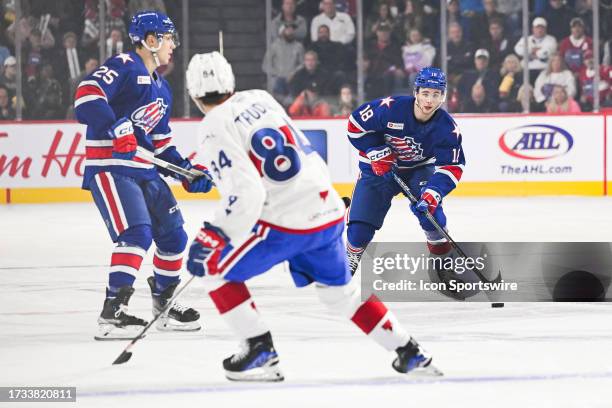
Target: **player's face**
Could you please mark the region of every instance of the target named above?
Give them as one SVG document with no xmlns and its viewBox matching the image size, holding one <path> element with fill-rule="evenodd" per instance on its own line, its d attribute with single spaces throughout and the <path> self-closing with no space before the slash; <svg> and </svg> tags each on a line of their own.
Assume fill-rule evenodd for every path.
<svg viewBox="0 0 612 408">
<path fill-rule="evenodd" d="M 158 56 L 161 65 L 167 65 L 171 61 L 173 52 L 176 47 L 174 40 L 173 34 L 168 33 L 163 35 L 163 39 L 160 50 L 158 52 Z"/>
<path fill-rule="evenodd" d="M 420 88 L 416 96 L 419 107 L 425 115 L 431 114 L 442 104 L 443 100 L 443 95 L 441 91 L 436 89 L 426 88 Z"/>
</svg>

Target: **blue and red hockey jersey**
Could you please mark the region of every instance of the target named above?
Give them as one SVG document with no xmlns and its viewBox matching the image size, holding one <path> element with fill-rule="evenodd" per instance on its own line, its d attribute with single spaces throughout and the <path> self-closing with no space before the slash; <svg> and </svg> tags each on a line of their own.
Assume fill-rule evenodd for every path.
<svg viewBox="0 0 612 408">
<path fill-rule="evenodd" d="M 396 162 L 399 168 L 411 168 L 431 164 L 435 165 L 435 171 L 429 180 L 426 187 L 437 191 L 441 196 L 445 196 L 456 187 L 462 175 L 465 163 L 465 159 L 461 144 L 462 138 L 458 126 L 447 112 L 439 108 L 427 122 L 419 122 L 414 115 L 414 106 L 415 98 L 411 96 L 394 96 L 373 100 L 362 105 L 349 116 L 348 129 L 348 137 L 353 146 L 359 150 L 360 169 L 370 169 L 370 161 L 366 155 L 366 151 L 373 147 L 389 146 L 396 155 Z"/>
<path fill-rule="evenodd" d="M 87 125 L 86 138 L 86 162 L 82 187 L 87 190 L 92 177 L 99 172 L 109 171 L 140 179 L 151 179 L 157 176 L 157 170 L 154 165 L 137 157 L 132 160 L 120 160 L 112 157 L 112 138 L 107 132 L 118 119 L 125 117 L 132 121 L 138 144 L 164 160 L 176 164 L 180 163 L 183 159 L 171 144 L 171 130 L 169 126 L 169 119 L 172 101 L 172 95 L 167 81 L 155 72 L 151 76 L 139 55 L 134 52 L 117 54 L 110 58 L 82 81 L 76 91 L 74 105 L 76 118 L 79 122 Z"/>
</svg>

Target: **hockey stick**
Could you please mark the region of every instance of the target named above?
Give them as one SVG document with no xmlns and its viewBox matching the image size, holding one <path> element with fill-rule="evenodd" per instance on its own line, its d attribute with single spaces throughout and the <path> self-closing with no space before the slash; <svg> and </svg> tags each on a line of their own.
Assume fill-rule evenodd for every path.
<svg viewBox="0 0 612 408">
<path fill-rule="evenodd" d="M 432 214 L 428 211 L 425 212 L 426 217 L 432 224 L 440 234 L 442 234 L 445 238 L 458 253 L 462 258 L 469 258 L 462 249 L 439 224 Z M 404 181 L 399 176 L 394 169 L 392 173 L 394 179 L 414 206 L 418 201 Z M 498 271 L 497 277 L 493 280 L 488 280 L 479 270 L 475 269 L 473 271 L 478 278 L 484 283 L 499 283 L 501 280 L 501 271 Z M 499 307 L 498 305 L 493 307 Z"/>
<path fill-rule="evenodd" d="M 155 316 L 143 329 L 125 348 L 112 364 L 115 365 L 122 364 L 130 360 L 133 353 L 129 351 L 137 341 L 143 338 L 145 334 L 153 324 L 157 321 L 159 317 L 166 313 L 183 291 L 193 280 L 197 276 L 193 275 L 175 294 L 167 303 L 160 313 Z"/>
<path fill-rule="evenodd" d="M 174 164 L 165 161 L 161 159 L 156 157 L 153 153 L 145 149 L 138 145 L 137 149 L 138 157 L 154 164 L 160 167 L 164 168 L 184 177 L 191 183 L 196 177 L 204 176 L 210 179 L 210 177 L 205 173 L 195 169 L 189 170 L 183 168 Z"/>
</svg>

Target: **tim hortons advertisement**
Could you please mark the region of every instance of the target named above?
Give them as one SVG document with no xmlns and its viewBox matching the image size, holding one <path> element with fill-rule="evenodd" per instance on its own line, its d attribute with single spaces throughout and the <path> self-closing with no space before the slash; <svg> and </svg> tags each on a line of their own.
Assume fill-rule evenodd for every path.
<svg viewBox="0 0 612 408">
<path fill-rule="evenodd" d="M 39 187 L 79 187 L 85 164 L 85 126 L 73 123 L 57 123 L 37 124 L 13 124 L 5 125 L 0 128 L 0 188 Z M 345 121 L 297 121 L 311 145 L 327 162 L 335 182 L 351 182 L 357 178 L 356 156 L 346 139 L 345 130 Z M 196 150 L 198 121 L 177 121 L 172 125 L 173 135 L 173 142 L 184 156 L 192 155 Z"/>
</svg>

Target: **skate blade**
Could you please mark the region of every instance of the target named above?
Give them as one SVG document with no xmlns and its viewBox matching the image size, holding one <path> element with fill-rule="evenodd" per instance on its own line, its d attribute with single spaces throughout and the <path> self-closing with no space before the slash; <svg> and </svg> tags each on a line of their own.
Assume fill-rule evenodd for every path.
<svg viewBox="0 0 612 408">
<path fill-rule="evenodd" d="M 405 374 L 410 376 L 417 377 L 439 377 L 444 375 L 443 372 L 436 367 L 432 364 L 427 365 L 429 366 L 423 367 L 419 367 L 412 370 Z"/>
<path fill-rule="evenodd" d="M 156 325 L 157 330 L 170 332 L 175 331 L 182 331 L 189 332 L 198 331 L 202 328 L 201 324 L 197 321 L 189 322 L 180 322 L 174 319 L 169 318 L 165 317 L 160 317 L 157 322 Z"/>
<path fill-rule="evenodd" d="M 95 340 L 102 341 L 125 340 L 131 340 L 137 337 L 142 330 L 143 326 L 133 325 L 119 327 L 112 324 L 99 324 L 98 333 L 94 337 Z"/>
<path fill-rule="evenodd" d="M 232 381 L 253 382 L 277 382 L 284 381 L 284 376 L 278 366 L 278 360 L 273 360 L 271 364 L 261 367 L 259 367 L 242 372 L 235 372 L 225 371 L 226 378 Z"/>
</svg>

